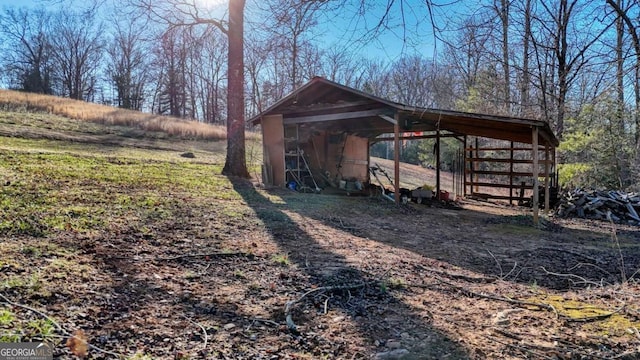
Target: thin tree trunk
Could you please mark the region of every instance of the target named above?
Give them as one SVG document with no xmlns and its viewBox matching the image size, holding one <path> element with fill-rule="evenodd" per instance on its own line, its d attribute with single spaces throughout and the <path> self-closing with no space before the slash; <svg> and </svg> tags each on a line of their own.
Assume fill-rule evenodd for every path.
<svg viewBox="0 0 640 360">
<path fill-rule="evenodd" d="M 618 16 L 616 20 L 616 32 L 617 36 L 616 41 L 616 59 L 617 95 L 618 108 L 616 116 L 619 123 L 621 126 L 623 124 L 624 104 L 624 62 L 623 45 L 624 25 L 622 17 Z M 622 7 L 622 0 L 618 0 L 618 7 Z"/>
<path fill-rule="evenodd" d="M 504 94 L 505 110 L 507 114 L 510 113 L 511 107 L 510 82 L 509 46 L 508 32 L 509 26 L 509 0 L 500 0 L 500 8 L 496 9 L 500 17 L 502 25 L 502 52 L 503 62 L 502 66 L 504 79 L 504 89 L 503 87 Z"/>
<path fill-rule="evenodd" d="M 529 50 L 531 35 L 531 0 L 526 0 L 525 9 L 525 15 L 523 45 L 523 62 L 521 92 L 521 108 L 522 114 L 526 117 L 532 116 L 530 108 L 531 107 L 529 93 L 530 74 L 529 69 Z"/>
</svg>

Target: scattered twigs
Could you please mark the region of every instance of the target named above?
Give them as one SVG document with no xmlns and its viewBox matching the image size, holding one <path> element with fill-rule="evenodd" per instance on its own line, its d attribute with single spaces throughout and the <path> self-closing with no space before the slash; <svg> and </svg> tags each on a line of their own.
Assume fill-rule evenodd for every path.
<svg viewBox="0 0 640 360">
<path fill-rule="evenodd" d="M 0 294 L 0 298 L 6 303 L 10 305 L 25 309 L 47 319 L 52 324 L 61 332 L 66 335 L 70 335 L 62 326 L 51 317 L 44 313 L 40 311 L 29 306 L 13 302 L 2 294 Z"/>
<path fill-rule="evenodd" d="M 487 249 L 487 251 L 489 254 L 493 259 L 496 263 L 499 270 L 500 275 L 499 276 L 500 279 L 504 280 L 503 271 L 502 267 L 500 263 L 490 250 Z"/>
<path fill-rule="evenodd" d="M 191 323 L 197 326 L 202 330 L 204 337 L 203 351 L 207 349 L 208 339 L 208 334 L 204 326 L 199 323 L 196 322 L 190 318 L 185 315 L 183 315 L 184 318 Z"/>
<path fill-rule="evenodd" d="M 484 336 L 486 338 L 490 340 L 498 343 L 525 353 L 529 355 L 534 355 L 541 359 L 547 359 L 552 360 L 556 359 L 556 357 L 549 356 L 545 354 L 540 353 L 530 348 L 521 345 L 503 341 L 498 339 L 494 337 Z"/>
<path fill-rule="evenodd" d="M 557 310 L 553 306 L 549 304 L 526 301 L 512 299 L 491 294 L 481 293 L 475 292 L 469 289 L 459 286 L 437 277 L 434 277 L 437 283 L 446 286 L 462 293 L 467 296 L 509 303 L 513 305 L 522 306 L 536 307 L 555 313 L 557 317 L 559 316 Z M 414 287 L 431 289 L 437 284 L 407 284 L 406 287 Z"/>
<path fill-rule="evenodd" d="M 419 264 L 414 265 L 414 267 L 419 270 L 420 270 L 434 274 L 441 275 L 448 278 L 458 280 L 463 280 L 467 282 L 474 283 L 493 283 L 498 279 L 495 277 L 469 276 L 461 274 L 451 273 L 449 272 L 436 270 L 432 268 L 427 268 Z"/>
<path fill-rule="evenodd" d="M 130 256 L 114 256 L 111 258 L 118 259 L 125 259 L 137 261 L 169 261 L 178 260 L 186 258 L 194 258 L 198 257 L 211 258 L 234 257 L 245 257 L 251 259 L 256 257 L 256 255 L 251 253 L 241 252 L 213 252 L 209 253 L 203 253 L 185 254 L 173 256 L 161 257 L 143 257 L 134 255 Z"/>
<path fill-rule="evenodd" d="M 640 351 L 634 351 L 636 350 L 632 351 L 631 351 L 620 354 L 610 358 L 611 359 L 620 360 L 627 359 L 631 360 L 634 359 L 638 359 L 640 356 Z"/>
<path fill-rule="evenodd" d="M 7 304 L 27 310 L 36 314 L 46 319 L 50 322 L 64 335 L 70 337 L 75 338 L 81 341 L 87 341 L 71 333 L 64 328 L 56 321 L 51 317 L 43 312 L 26 305 L 20 304 L 12 301 L 0 293 L 0 299 Z M 102 349 L 91 344 L 87 342 L 87 345 L 90 349 L 119 358 L 124 358 L 125 356 L 121 354 Z"/>
<path fill-rule="evenodd" d="M 252 318 L 251 320 L 254 322 L 260 322 L 274 326 L 280 326 L 281 324 L 275 321 L 267 319 L 257 318 Z"/>
<path fill-rule="evenodd" d="M 297 327 L 293 320 L 292 316 L 292 312 L 294 305 L 300 302 L 305 298 L 310 295 L 316 293 L 320 293 L 337 291 L 352 290 L 363 288 L 370 284 L 374 284 L 379 282 L 379 280 L 372 281 L 356 284 L 352 285 L 330 286 L 320 287 L 312 289 L 306 292 L 298 298 L 294 300 L 288 301 L 285 305 L 285 310 L 284 310 L 287 327 L 293 332 L 297 332 Z"/>
<path fill-rule="evenodd" d="M 595 263 L 599 261 L 598 260 L 594 258 L 584 254 L 566 249 L 559 248 L 557 247 L 544 246 L 542 247 L 538 247 L 537 250 L 548 250 L 556 252 L 560 252 L 568 254 L 591 261 Z"/>
<path fill-rule="evenodd" d="M 541 266 L 541 268 L 547 275 L 551 275 L 559 277 L 567 278 L 570 281 L 575 284 L 589 284 L 599 287 L 603 286 L 601 285 L 603 284 L 592 281 L 586 279 L 586 278 L 573 274 L 565 274 L 548 271 L 545 267 Z M 577 279 L 581 281 L 575 281 L 572 279 Z"/>
<path fill-rule="evenodd" d="M 618 259 L 620 264 L 621 279 L 623 283 L 627 281 L 627 275 L 626 277 L 624 258 L 621 249 L 619 240 L 617 236 L 617 232 L 615 224 L 611 216 L 611 211 L 607 212 L 607 217 L 610 222 L 611 226 L 611 234 L 612 240 L 618 251 Z"/>
<path fill-rule="evenodd" d="M 580 262 L 575 265 L 567 270 L 567 271 L 571 271 L 575 269 L 579 268 L 583 266 L 588 266 L 597 269 L 607 275 L 612 276 L 612 274 L 606 270 L 599 266 L 594 264 L 588 263 L 584 263 Z"/>
<path fill-rule="evenodd" d="M 523 339 L 522 337 L 518 335 L 500 328 L 494 328 L 493 331 L 508 338 L 510 338 L 518 341 L 522 341 Z"/>
</svg>

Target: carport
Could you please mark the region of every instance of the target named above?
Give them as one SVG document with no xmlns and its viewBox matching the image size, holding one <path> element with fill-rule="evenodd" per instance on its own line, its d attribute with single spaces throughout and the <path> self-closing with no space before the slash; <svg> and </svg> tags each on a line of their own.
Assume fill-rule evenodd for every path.
<svg viewBox="0 0 640 360">
<path fill-rule="evenodd" d="M 493 198 L 514 200 L 513 189 L 527 189 L 533 190 L 532 203 L 534 217 L 537 222 L 540 178 L 543 178 L 545 206 L 549 210 L 550 189 L 556 181 L 555 150 L 559 143 L 546 121 L 424 108 L 394 102 L 318 77 L 316 77 L 250 120 L 253 125 L 261 125 L 263 140 L 263 182 L 269 185 L 286 186 L 290 178 L 302 179 L 307 171 L 333 185 L 355 179 L 356 183 L 369 183 L 369 145 L 374 142 L 389 139 L 385 134 L 393 134 L 394 155 L 395 202 L 400 203 L 400 180 L 399 154 L 401 140 L 435 138 L 436 150 L 436 194 L 440 194 L 440 139 L 447 137 L 457 138 L 464 146 L 464 194 L 477 194 L 480 187 L 501 187 L 510 189 L 509 197 L 483 194 L 487 198 Z M 468 136 L 509 141 L 510 146 L 489 148 L 468 144 Z M 484 170 L 478 165 L 484 162 L 505 163 L 510 169 L 500 171 Z M 503 176 L 509 180 L 501 183 L 480 181 L 478 175 Z M 530 178 L 529 184 L 517 184 L 514 179 Z M 525 171 L 514 169 L 517 164 L 525 164 L 530 167 Z M 510 157 L 495 157 L 497 151 Z M 518 157 L 513 153 L 524 153 Z"/>
</svg>

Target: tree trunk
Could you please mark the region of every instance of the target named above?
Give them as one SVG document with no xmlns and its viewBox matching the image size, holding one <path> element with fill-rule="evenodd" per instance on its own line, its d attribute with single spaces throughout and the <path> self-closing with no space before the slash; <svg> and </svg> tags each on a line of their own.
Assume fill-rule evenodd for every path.
<svg viewBox="0 0 640 360">
<path fill-rule="evenodd" d="M 562 139 L 564 131 L 564 125 L 566 105 L 566 99 L 568 92 L 568 78 L 570 67 L 567 57 L 568 48 L 567 33 L 571 14 L 575 1 L 569 4 L 567 0 L 562 0 L 559 2 L 558 25 L 556 36 L 556 41 L 555 48 L 557 64 L 558 87 L 557 108 L 557 119 L 555 129 L 558 139 Z"/>
<path fill-rule="evenodd" d="M 616 62 L 617 94 L 617 119 L 620 125 L 623 124 L 624 108 L 624 55 L 623 51 L 624 41 L 623 37 L 625 29 L 623 20 L 620 15 L 616 20 Z M 618 6 L 622 7 L 621 0 L 618 0 Z M 624 127 L 621 128 L 624 132 Z"/>
<path fill-rule="evenodd" d="M 500 0 L 499 8 L 496 4 L 496 11 L 499 15 L 502 26 L 502 59 L 503 63 L 502 66 L 503 70 L 504 82 L 503 94 L 504 98 L 505 113 L 507 114 L 511 113 L 510 75 L 509 52 L 509 38 L 508 34 L 509 26 L 509 10 L 510 2 L 506 0 Z"/>
<path fill-rule="evenodd" d="M 521 114 L 525 117 L 532 117 L 529 90 L 530 83 L 529 60 L 530 55 L 529 52 L 529 48 L 531 36 L 531 0 L 527 0 L 525 7 L 525 25 L 523 43 L 523 68 L 521 90 Z"/>
<path fill-rule="evenodd" d="M 623 8 L 621 8 L 620 3 L 616 2 L 613 0 L 605 0 L 614 10 L 617 14 L 627 26 L 629 33 L 631 36 L 636 59 L 636 63 L 634 71 L 634 83 L 635 107 L 634 111 L 635 127 L 635 140 L 636 156 L 640 155 L 640 118 L 639 114 L 640 110 L 640 36 L 637 31 L 637 28 L 630 17 Z"/>
<path fill-rule="evenodd" d="M 228 37 L 229 41 L 228 56 L 228 86 L 227 105 L 228 109 L 227 114 L 228 118 L 227 123 L 227 150 L 226 161 L 221 174 L 225 175 L 244 177 L 249 177 L 246 164 L 245 149 L 244 93 L 243 32 L 243 17 L 245 0 L 229 0 L 229 18 Z"/>
</svg>

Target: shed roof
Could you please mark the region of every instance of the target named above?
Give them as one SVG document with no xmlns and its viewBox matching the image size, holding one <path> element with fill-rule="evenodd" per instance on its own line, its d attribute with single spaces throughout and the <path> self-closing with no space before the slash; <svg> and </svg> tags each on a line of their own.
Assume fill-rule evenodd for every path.
<svg viewBox="0 0 640 360">
<path fill-rule="evenodd" d="M 558 147 L 559 142 L 547 122 L 538 120 L 417 107 L 390 101 L 328 80 L 321 77 L 314 77 L 313 79 L 250 120 L 256 126 L 265 115 L 282 114 L 284 124 L 299 124 L 331 131 L 352 133 L 364 137 L 374 138 L 382 134 L 394 132 L 395 119 L 399 119 L 400 131 L 434 131 L 438 129 L 461 135 L 468 135 L 499 139 L 523 143 L 532 143 L 532 128 L 538 127 L 539 143 Z"/>
</svg>

